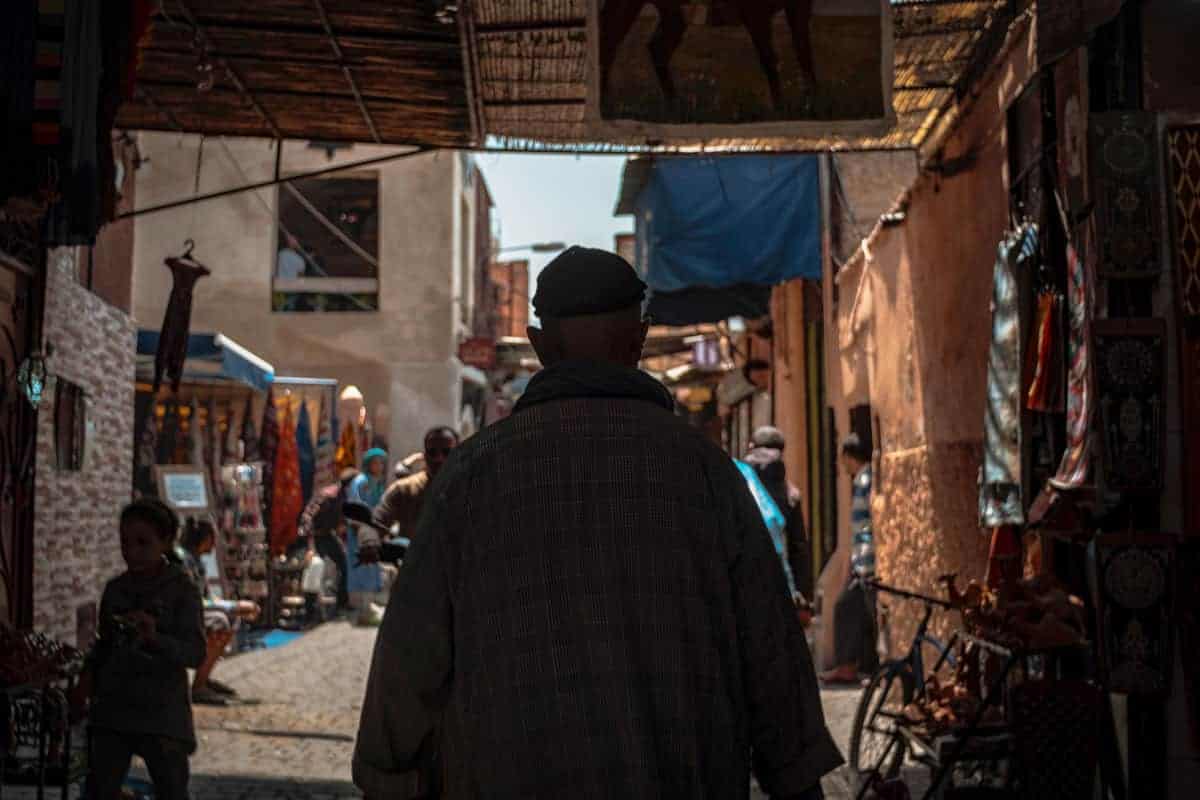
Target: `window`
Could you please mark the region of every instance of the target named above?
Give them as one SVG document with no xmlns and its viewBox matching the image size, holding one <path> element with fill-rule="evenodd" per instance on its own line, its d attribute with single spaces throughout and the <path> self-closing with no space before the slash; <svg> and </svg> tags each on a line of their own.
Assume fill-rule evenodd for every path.
<svg viewBox="0 0 1200 800">
<path fill-rule="evenodd" d="M 331 177 L 307 178 L 280 185 L 278 201 L 278 231 L 273 265 L 273 310 L 283 312 L 378 311 L 379 270 L 378 266 L 379 200 L 378 177 L 376 173 L 344 173 Z"/>
<path fill-rule="evenodd" d="M 83 390 L 78 386 L 58 377 L 56 381 L 54 414 L 55 434 L 55 466 L 60 471 L 78 471 L 82 469 L 85 434 L 85 396 Z"/>
</svg>

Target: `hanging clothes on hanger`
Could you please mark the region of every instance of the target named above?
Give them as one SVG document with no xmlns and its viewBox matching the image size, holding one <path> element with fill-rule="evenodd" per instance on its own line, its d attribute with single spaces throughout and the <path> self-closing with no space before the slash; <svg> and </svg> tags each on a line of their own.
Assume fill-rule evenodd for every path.
<svg viewBox="0 0 1200 800">
<path fill-rule="evenodd" d="M 207 267 L 192 258 L 194 243 L 189 239 L 185 244 L 185 251 L 180 257 L 169 257 L 163 262 L 171 270 L 174 281 L 159 338 L 155 361 L 154 392 L 158 392 L 164 376 L 170 379 L 173 392 L 178 392 L 186 358 L 189 336 L 194 287 L 197 281 L 211 273 Z"/>
</svg>

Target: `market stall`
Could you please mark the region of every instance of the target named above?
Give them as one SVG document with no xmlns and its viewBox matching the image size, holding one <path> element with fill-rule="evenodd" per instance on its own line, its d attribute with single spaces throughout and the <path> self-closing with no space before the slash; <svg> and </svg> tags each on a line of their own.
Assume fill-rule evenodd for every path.
<svg viewBox="0 0 1200 800">
<path fill-rule="evenodd" d="M 308 616 L 295 610 L 299 576 L 308 553 L 289 552 L 298 539 L 298 518 L 314 488 L 334 481 L 333 450 L 337 381 L 327 379 L 277 376 L 271 364 L 220 332 L 189 334 L 179 391 L 153 391 L 154 360 L 160 334 L 144 329 L 138 335 L 134 493 L 159 495 L 182 516 L 213 516 L 222 538 L 209 561 L 210 587 L 226 600 L 248 600 L 263 607 L 262 623 L 272 626 L 283 620 L 299 624 Z"/>
</svg>

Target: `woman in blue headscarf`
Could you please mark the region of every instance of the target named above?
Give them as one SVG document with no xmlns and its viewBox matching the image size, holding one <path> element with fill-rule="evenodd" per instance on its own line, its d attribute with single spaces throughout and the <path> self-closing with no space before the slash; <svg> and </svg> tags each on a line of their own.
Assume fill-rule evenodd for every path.
<svg viewBox="0 0 1200 800">
<path fill-rule="evenodd" d="M 353 606 L 359 609 L 360 619 L 364 619 L 370 612 L 371 597 L 382 590 L 382 574 L 380 565 L 376 563 L 358 565 L 359 553 L 359 536 L 356 526 L 350 526 L 347 535 L 347 559 L 349 567 L 348 586 Z M 374 510 L 384 495 L 388 484 L 387 470 L 388 464 L 388 453 L 382 449 L 374 447 L 364 455 L 362 472 L 351 483 L 347 491 L 346 500 L 361 503 Z"/>
</svg>

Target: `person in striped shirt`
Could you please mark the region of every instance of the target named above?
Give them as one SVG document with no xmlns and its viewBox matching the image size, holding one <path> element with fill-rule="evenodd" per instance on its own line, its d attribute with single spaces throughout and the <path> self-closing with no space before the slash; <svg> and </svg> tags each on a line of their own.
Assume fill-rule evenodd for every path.
<svg viewBox="0 0 1200 800">
<path fill-rule="evenodd" d="M 874 576 L 875 566 L 870 500 L 872 483 L 870 450 L 857 434 L 851 433 L 842 441 L 841 458 L 843 467 L 852 478 L 852 500 L 850 518 L 853 545 L 850 556 L 850 568 L 847 583 L 835 604 L 834 613 L 835 667 L 820 676 L 824 683 L 854 683 L 859 681 L 862 673 L 871 671 L 876 665 L 875 593 L 867 583 Z"/>
</svg>

